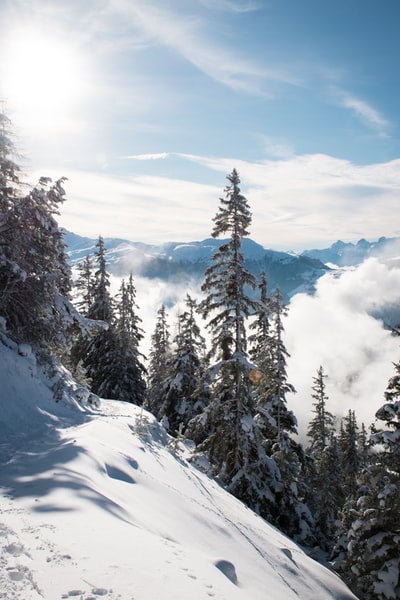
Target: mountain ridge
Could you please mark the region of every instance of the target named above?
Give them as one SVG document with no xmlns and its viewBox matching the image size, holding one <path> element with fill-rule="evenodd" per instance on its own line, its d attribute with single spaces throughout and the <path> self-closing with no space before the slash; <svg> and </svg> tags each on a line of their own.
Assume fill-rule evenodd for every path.
<svg viewBox="0 0 400 600">
<path fill-rule="evenodd" d="M 135 276 L 166 280 L 172 283 L 184 283 L 197 286 L 204 277 L 204 273 L 212 258 L 225 240 L 210 238 L 201 241 L 185 242 L 171 242 L 158 245 L 154 245 L 114 238 L 104 238 L 104 243 L 107 250 L 108 269 L 113 275 L 124 277 L 131 273 Z M 250 239 L 245 238 L 242 243 L 242 249 L 245 259 L 246 268 L 258 278 L 262 272 L 266 273 L 270 291 L 279 286 L 285 301 L 298 292 L 312 293 L 317 280 L 330 269 L 318 259 L 267 249 Z M 72 267 L 84 259 L 86 255 L 95 253 L 96 240 L 82 237 L 67 231 L 65 237 L 70 262 Z"/>
<path fill-rule="evenodd" d="M 246 268 L 258 278 L 265 271 L 270 291 L 279 287 L 286 303 L 297 293 L 312 294 L 320 277 L 333 270 L 357 266 L 369 257 L 382 257 L 386 259 L 393 259 L 400 256 L 400 238 L 387 238 L 382 236 L 375 242 L 369 242 L 362 237 L 356 244 L 339 240 L 327 248 L 306 250 L 299 254 L 268 249 L 249 238 L 242 240 L 242 249 L 245 259 Z M 104 241 L 107 252 L 108 270 L 115 276 L 125 277 L 131 273 L 137 276 L 199 287 L 205 271 L 214 255 L 225 240 L 209 238 L 200 241 L 182 242 L 169 242 L 157 245 L 140 242 L 135 242 L 120 238 L 105 237 Z M 65 236 L 70 264 L 74 266 L 96 250 L 96 238 L 83 237 L 65 230 Z"/>
</svg>

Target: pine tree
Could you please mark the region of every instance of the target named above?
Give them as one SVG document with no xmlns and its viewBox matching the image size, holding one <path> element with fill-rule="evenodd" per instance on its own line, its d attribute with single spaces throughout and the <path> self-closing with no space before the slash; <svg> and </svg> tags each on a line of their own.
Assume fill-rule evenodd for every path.
<svg viewBox="0 0 400 600">
<path fill-rule="evenodd" d="M 379 428 L 375 427 L 371 437 L 371 442 L 375 447 L 374 459 L 364 469 L 359 481 L 360 485 L 347 513 L 351 515 L 347 522 L 347 548 L 338 565 L 339 571 L 353 591 L 364 600 L 392 600 L 400 597 L 400 437 L 400 362 L 395 365 L 396 374 L 389 380 L 385 396 L 386 403 L 376 412 L 376 418 L 386 424 Z"/>
<path fill-rule="evenodd" d="M 164 386 L 164 400 L 161 412 L 162 418 L 166 417 L 169 432 L 173 434 L 177 432 L 180 427 L 186 428 L 190 420 L 198 414 L 203 409 L 201 385 L 204 367 L 205 341 L 196 322 L 195 315 L 197 307 L 196 301 L 187 294 L 186 303 L 186 310 L 181 313 L 178 318 L 178 332 L 174 340 L 175 347 L 170 360 L 170 373 L 166 379 Z"/>
<path fill-rule="evenodd" d="M 328 398 L 324 379 L 328 376 L 324 372 L 321 365 L 313 379 L 312 394 L 314 410 L 314 417 L 311 421 L 308 428 L 308 435 L 310 442 L 308 450 L 311 454 L 314 464 L 310 485 L 312 490 L 309 502 L 316 524 L 316 533 L 320 546 L 325 550 L 331 550 L 335 533 L 338 510 L 342 507 L 344 499 L 344 493 L 342 485 L 342 472 L 340 466 L 338 446 L 334 428 L 334 416 L 325 408 Z"/>
<path fill-rule="evenodd" d="M 358 449 L 358 427 L 354 410 L 349 410 L 347 415 L 342 419 L 340 431 L 338 440 L 339 444 L 340 460 L 343 474 L 344 488 L 346 497 L 354 496 L 358 487 L 357 480 L 360 468 L 360 455 Z"/>
<path fill-rule="evenodd" d="M 143 363 L 144 355 L 140 352 L 139 347 L 144 335 L 140 325 L 141 320 L 137 313 L 138 309 L 136 302 L 136 290 L 133 281 L 133 277 L 131 273 L 127 282 L 122 279 L 117 306 L 117 318 L 113 327 L 117 338 L 117 346 L 118 350 L 114 361 L 115 365 L 114 376 L 116 383 L 114 387 L 114 394 L 118 399 L 127 401 L 140 406 L 144 404 L 146 393 L 146 383 L 145 379 L 146 369 Z"/>
<path fill-rule="evenodd" d="M 123 278 L 116 301 L 109 293 L 110 282 L 107 270 L 106 253 L 103 240 L 100 235 L 97 246 L 96 258 L 98 268 L 93 277 L 92 261 L 88 256 L 82 264 L 79 285 L 84 299 L 80 302 L 87 308 L 87 314 L 91 319 L 100 321 L 94 335 L 81 335 L 72 353 L 76 370 L 82 365 L 92 392 L 102 397 L 130 402 L 140 406 L 144 403 L 146 392 L 146 369 L 143 363 L 144 357 L 138 348 L 144 335 L 140 326 L 141 320 L 137 313 L 136 292 L 131 273 L 127 283 Z"/>
<path fill-rule="evenodd" d="M 96 246 L 97 250 L 94 255 L 95 264 L 97 268 L 93 275 L 90 271 L 90 259 L 86 259 L 85 274 L 87 318 L 99 322 L 97 327 L 92 327 L 80 335 L 73 348 L 71 354 L 75 369 L 79 372 L 81 365 L 90 383 L 91 391 L 102 397 L 115 399 L 117 395 L 113 373 L 116 358 L 119 348 L 115 327 L 115 319 L 114 302 L 109 290 L 110 286 L 110 276 L 107 270 L 106 250 L 102 236 L 99 236 Z"/>
<path fill-rule="evenodd" d="M 309 460 L 300 444 L 290 437 L 291 433 L 296 433 L 297 421 L 292 411 L 287 408 L 287 394 L 295 392 L 294 386 L 287 381 L 286 360 L 289 356 L 283 338 L 284 332 L 283 317 L 288 313 L 278 287 L 271 298 L 267 297 L 266 280 L 264 275 L 260 284 L 261 295 L 259 312 L 252 326 L 256 333 L 251 338 L 253 342 L 252 356 L 256 369 L 255 405 L 257 425 L 261 433 L 263 447 L 269 459 L 273 460 L 280 475 L 281 486 L 276 486 L 276 476 L 268 483 L 271 491 L 270 498 L 262 508 L 261 514 L 291 537 L 302 543 L 312 543 L 314 538 L 313 533 L 314 523 L 307 503 L 310 492 L 307 481 L 309 466 Z"/>
<path fill-rule="evenodd" d="M 55 345 L 64 328 L 60 297 L 69 295 L 71 280 L 65 250 L 64 235 L 57 222 L 55 216 L 59 214 L 59 206 L 64 200 L 65 192 L 63 185 L 65 178 L 60 179 L 53 184 L 50 178 L 42 177 L 37 185 L 25 197 L 3 197 L 3 225 L 7 232 L 8 238 L 3 247 L 2 270 L 1 276 L 3 287 L 1 302 L 2 314 L 6 317 L 10 330 L 17 338 L 47 349 Z"/>
<path fill-rule="evenodd" d="M 240 178 L 234 169 L 227 177 L 229 184 L 225 189 L 225 197 L 220 199 L 221 204 L 214 220 L 213 238 L 229 233 L 231 237 L 222 243 L 205 273 L 202 289 L 207 295 L 200 305 L 200 311 L 204 319 L 209 319 L 207 325 L 212 337 L 212 347 L 208 357 L 213 361 L 209 368 L 210 382 L 210 401 L 204 412 L 196 420 L 203 426 L 206 438 L 197 448 L 207 453 L 211 466 L 211 471 L 230 492 L 256 510 L 271 497 L 271 489 L 265 482 L 275 480 L 277 486 L 281 485 L 275 464 L 266 455 L 258 427 L 254 419 L 254 402 L 250 373 L 253 367 L 248 358 L 246 324 L 247 317 L 258 309 L 258 303 L 247 292 L 256 286 L 255 280 L 245 267 L 241 246 L 243 238 L 249 234 L 248 229 L 251 223 L 251 214 L 246 198 L 242 195 L 239 187 Z"/>
<path fill-rule="evenodd" d="M 97 265 L 97 269 L 94 274 L 93 291 L 92 289 L 93 301 L 88 312 L 88 317 L 92 319 L 105 321 L 107 323 L 112 323 L 114 315 L 113 312 L 113 304 L 109 289 L 110 287 L 110 276 L 107 271 L 106 250 L 103 238 L 99 236 L 96 246 L 97 250 L 95 254 L 95 258 Z"/>
<path fill-rule="evenodd" d="M 170 336 L 169 327 L 167 320 L 166 307 L 162 305 L 157 314 L 155 329 L 151 339 L 151 347 L 149 357 L 147 392 L 146 405 L 149 411 L 153 413 L 160 420 L 163 415 L 163 406 L 165 398 L 165 390 L 166 382 L 170 372 L 171 354 Z"/>
<path fill-rule="evenodd" d="M 278 442 L 283 434 L 297 433 L 297 421 L 292 411 L 287 408 L 287 394 L 295 392 L 294 386 L 287 381 L 286 360 L 289 356 L 283 341 L 283 317 L 288 313 L 278 287 L 270 300 L 261 302 L 262 310 L 265 315 L 262 320 L 256 334 L 257 342 L 253 356 L 255 363 L 261 374 L 261 378 L 255 393 L 256 401 L 257 419 L 262 430 L 264 438 L 264 444 L 270 456 L 273 445 Z M 265 323 L 268 318 L 268 325 Z"/>
<path fill-rule="evenodd" d="M 139 405 L 144 403 L 146 388 L 145 378 L 146 370 L 142 361 L 143 357 L 139 350 L 139 343 L 143 337 L 143 333 L 140 327 L 140 319 L 137 314 L 137 308 L 135 300 L 136 294 L 132 276 L 129 276 L 128 284 L 122 280 L 118 297 L 118 301 L 114 303 L 116 310 L 113 321 L 106 329 L 102 329 L 85 347 L 86 351 L 83 360 L 83 365 L 91 382 L 91 390 L 99 396 L 106 398 L 120 400 Z"/>
<path fill-rule="evenodd" d="M 317 376 L 313 378 L 312 397 L 316 401 L 313 403 L 315 416 L 311 421 L 308 428 L 308 436 L 310 439 L 310 448 L 313 452 L 315 460 L 318 462 L 323 452 L 328 445 L 334 428 L 334 416 L 327 410 L 326 405 L 328 398 L 326 394 L 326 388 L 324 380 L 327 376 L 324 372 L 321 365 L 317 372 Z"/>
<path fill-rule="evenodd" d="M 15 155 L 15 148 L 11 138 L 11 124 L 8 118 L 0 111 L 0 314 L 8 320 L 10 329 L 12 327 L 13 317 L 15 308 L 14 301 L 18 293 L 18 289 L 25 274 L 18 261 L 16 250 L 17 242 L 14 227 L 16 205 L 18 204 L 21 192 L 20 175 L 20 169 L 13 159 Z"/>
<path fill-rule="evenodd" d="M 83 316 L 88 317 L 91 311 L 92 306 L 94 302 L 95 285 L 94 276 L 94 264 L 92 255 L 87 255 L 84 260 L 77 265 L 78 272 L 78 276 L 74 283 L 74 286 L 77 291 L 78 300 L 76 304 Z"/>
<path fill-rule="evenodd" d="M 340 456 L 336 434 L 332 432 L 331 437 L 321 456 L 319 466 L 316 498 L 318 503 L 318 508 L 315 517 L 317 528 L 317 536 L 321 547 L 325 550 L 331 550 L 334 544 L 340 512 L 345 501 L 345 492 L 343 484 L 343 474 L 340 462 Z"/>
<path fill-rule="evenodd" d="M 267 281 L 265 272 L 262 272 L 259 285 L 260 293 L 259 305 L 253 321 L 248 328 L 254 332 L 249 337 L 250 346 L 249 354 L 255 367 L 250 374 L 252 381 L 257 384 L 256 395 L 258 403 L 269 384 L 273 370 L 273 362 L 271 338 L 271 300 L 268 296 L 267 291 Z"/>
</svg>

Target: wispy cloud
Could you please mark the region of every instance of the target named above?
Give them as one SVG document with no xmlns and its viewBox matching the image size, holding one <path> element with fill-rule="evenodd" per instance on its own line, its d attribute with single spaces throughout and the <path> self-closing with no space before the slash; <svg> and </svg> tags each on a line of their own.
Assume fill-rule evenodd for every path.
<svg viewBox="0 0 400 600">
<path fill-rule="evenodd" d="M 210 21 L 209 15 L 205 16 L 196 3 L 190 3 L 190 8 L 183 11 L 181 5 L 174 7 L 173 1 L 167 8 L 162 1 L 149 3 L 143 0 L 130 1 L 126 0 L 109 0 L 107 9 L 110 15 L 123 15 L 126 23 L 130 23 L 132 27 L 154 44 L 162 44 L 172 49 L 187 61 L 208 76 L 221 84 L 236 90 L 259 95 L 268 95 L 272 93 L 271 84 L 300 85 L 300 77 L 285 67 L 267 67 L 247 58 L 238 49 L 238 43 L 234 47 L 224 39 L 221 26 Z M 235 12 L 254 10 L 254 4 L 225 1 L 223 6 Z"/>
<path fill-rule="evenodd" d="M 121 157 L 123 159 L 128 159 L 144 161 L 149 160 L 157 160 L 164 159 L 171 155 L 171 153 L 161 152 L 163 153 L 137 154 L 139 155 L 129 155 Z"/>
<path fill-rule="evenodd" d="M 252 12 L 260 8 L 260 2 L 253 2 L 250 0 L 218 0 L 218 3 L 214 0 L 198 0 L 200 4 L 210 9 L 220 11 L 227 11 L 235 13 L 241 13 Z"/>
<path fill-rule="evenodd" d="M 337 93 L 340 103 L 344 107 L 349 109 L 364 123 L 368 126 L 376 130 L 380 136 L 385 137 L 388 135 L 389 122 L 382 114 L 366 101 L 356 97 L 349 93 L 339 89 Z"/>
</svg>

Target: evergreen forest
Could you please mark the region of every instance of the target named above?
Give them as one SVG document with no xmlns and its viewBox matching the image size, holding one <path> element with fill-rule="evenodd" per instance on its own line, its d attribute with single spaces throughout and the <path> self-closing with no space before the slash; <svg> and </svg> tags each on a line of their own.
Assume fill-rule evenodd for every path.
<svg viewBox="0 0 400 600">
<path fill-rule="evenodd" d="M 27 185 L 17 162 L 10 121 L 0 113 L 0 317 L 5 320 L 9 335 L 19 344 L 30 344 L 42 363 L 60 362 L 96 400 L 96 396 L 133 403 L 154 414 L 172 438 L 192 440 L 193 448 L 191 461 L 247 506 L 337 572 L 361 600 L 394 600 L 400 597 L 400 364 L 393 364 L 393 374 L 382 393 L 382 405 L 377 407 L 375 424 L 359 423 L 352 408 L 341 420 L 330 412 L 324 366 L 318 364 L 309 390 L 314 403 L 305 444 L 298 442 L 296 415 L 288 408 L 287 399 L 295 390 L 287 375 L 288 352 L 285 346 L 285 317 L 288 311 L 279 288 L 270 290 L 264 273 L 258 282 L 245 266 L 241 243 L 250 233 L 252 214 L 247 198 L 242 194 L 240 176 L 234 168 L 228 175 L 212 224 L 211 237 L 223 239 L 204 274 L 201 301 L 188 294 L 173 329 L 165 304 L 158 308 L 148 357 L 142 355 L 141 344 L 144 335 L 133 274 L 122 280 L 117 294 L 111 295 L 105 243 L 100 235 L 94 253 L 81 261 L 73 278 L 62 231 L 57 219 L 66 196 L 66 178 L 55 181 L 43 176 L 34 187 Z"/>
</svg>

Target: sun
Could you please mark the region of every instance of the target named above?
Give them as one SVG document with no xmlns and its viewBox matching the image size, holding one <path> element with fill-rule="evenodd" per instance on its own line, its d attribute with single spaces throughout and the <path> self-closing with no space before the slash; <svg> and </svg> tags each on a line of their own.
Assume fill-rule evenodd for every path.
<svg viewBox="0 0 400 600">
<path fill-rule="evenodd" d="M 17 115 L 18 121 L 23 127 L 33 131 L 59 131 L 65 129 L 70 125 L 77 107 L 84 93 L 84 84 L 81 58 L 72 45 L 54 35 L 38 31 L 15 31 L 6 42 L 6 59 L 2 74 L 2 88 L 0 92 L 13 113 Z"/>
</svg>

